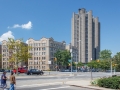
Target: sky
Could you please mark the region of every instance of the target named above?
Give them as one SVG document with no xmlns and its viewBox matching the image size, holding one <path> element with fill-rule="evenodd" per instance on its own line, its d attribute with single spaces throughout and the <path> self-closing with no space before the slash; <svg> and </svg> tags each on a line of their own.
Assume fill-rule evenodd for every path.
<svg viewBox="0 0 120 90">
<path fill-rule="evenodd" d="M 120 4 L 120 0 L 0 0 L 0 43 L 2 40 L 6 40 L 9 38 L 8 37 L 16 39 L 20 39 L 22 38 L 25 42 L 30 38 L 32 38 L 36 40 L 40 40 L 43 36 L 44 37 L 48 38 L 53 37 L 55 41 L 66 41 L 66 43 L 70 43 L 71 41 L 71 22 L 72 14 L 73 12 L 78 13 L 78 9 L 81 8 L 85 8 L 87 11 L 92 10 L 93 12 L 93 16 L 95 17 L 99 17 L 99 20 L 101 24 L 101 50 L 107 49 L 111 50 L 114 54 L 120 51 Z"/>
</svg>

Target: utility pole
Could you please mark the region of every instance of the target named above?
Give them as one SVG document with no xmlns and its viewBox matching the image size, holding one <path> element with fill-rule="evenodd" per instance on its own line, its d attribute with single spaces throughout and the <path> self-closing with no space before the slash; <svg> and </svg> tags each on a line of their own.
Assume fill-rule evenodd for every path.
<svg viewBox="0 0 120 90">
<path fill-rule="evenodd" d="M 70 49 L 71 55 L 71 76 L 72 74 L 72 55 L 73 57 L 72 53 L 72 49 Z M 72 46 L 71 45 L 71 47 L 72 47 Z"/>
<path fill-rule="evenodd" d="M 93 78 L 92 77 L 92 64 L 91 67 L 91 82 Z M 91 60 L 92 62 L 92 57 Z"/>
</svg>

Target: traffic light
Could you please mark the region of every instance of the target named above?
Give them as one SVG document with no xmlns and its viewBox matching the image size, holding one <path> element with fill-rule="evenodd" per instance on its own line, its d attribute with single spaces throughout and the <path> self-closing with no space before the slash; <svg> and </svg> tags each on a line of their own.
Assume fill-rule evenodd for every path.
<svg viewBox="0 0 120 90">
<path fill-rule="evenodd" d="M 57 61 L 57 58 L 55 56 L 54 61 Z"/>
<path fill-rule="evenodd" d="M 111 65 L 114 66 L 114 64 Z"/>
<path fill-rule="evenodd" d="M 100 60 L 97 60 L 97 62 L 100 62 Z"/>
<path fill-rule="evenodd" d="M 113 64 L 113 66 L 117 66 L 117 64 Z"/>
<path fill-rule="evenodd" d="M 69 65 L 70 66 L 71 66 L 70 62 Z"/>
</svg>

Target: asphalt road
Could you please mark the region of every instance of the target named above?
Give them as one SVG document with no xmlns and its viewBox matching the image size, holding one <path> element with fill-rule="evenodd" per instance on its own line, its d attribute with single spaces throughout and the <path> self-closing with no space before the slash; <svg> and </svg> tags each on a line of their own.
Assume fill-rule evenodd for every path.
<svg viewBox="0 0 120 90">
<path fill-rule="evenodd" d="M 91 77 L 91 73 L 89 72 L 85 73 L 79 73 L 76 75 L 74 75 L 70 76 L 70 74 L 66 74 L 66 76 L 58 75 L 57 75 L 53 76 L 55 75 L 51 76 L 50 75 L 46 76 L 34 75 L 27 75 L 23 76 L 20 78 L 15 78 L 19 81 L 20 79 L 20 81 L 25 80 L 50 80 L 63 79 L 90 79 Z M 112 75 L 109 73 L 93 73 L 92 76 L 94 78 L 96 78 L 108 76 Z M 23 77 L 23 78 L 22 79 L 22 77 Z M 26 77 L 26 78 L 25 79 L 25 77 Z"/>
<path fill-rule="evenodd" d="M 16 89 L 17 90 L 94 90 L 92 89 L 83 88 L 79 87 L 75 87 L 66 85 L 50 85 L 46 86 L 43 86 L 30 88 L 29 87 L 25 88 L 24 87 Z"/>
<path fill-rule="evenodd" d="M 29 75 L 21 74 L 18 76 L 16 78 L 17 85 L 15 86 L 19 88 L 20 87 L 24 87 L 24 86 L 29 87 L 27 88 L 25 89 L 18 89 L 20 90 L 43 90 L 41 89 L 46 90 L 52 90 L 53 87 L 54 90 L 56 90 L 54 89 L 58 86 L 50 86 L 46 87 L 46 86 L 35 87 L 34 86 L 36 84 L 52 83 L 61 82 L 65 82 L 75 80 L 90 80 L 91 76 L 91 73 L 90 72 L 86 72 L 76 73 L 78 74 L 74 76 L 72 75 L 71 77 L 70 73 L 63 72 L 57 73 L 55 72 L 51 72 L 52 75 L 41 76 L 39 75 Z M 110 73 L 100 72 L 93 72 L 92 74 L 93 78 L 104 77 L 104 76 L 108 76 L 112 75 Z M 72 87 L 66 87 L 68 88 L 63 87 L 66 89 L 60 88 L 56 89 L 57 90 L 62 90 L 60 89 L 67 90 L 79 90 L 77 89 L 72 89 Z M 7 73 L 8 78 L 10 74 L 11 73 Z M 7 82 L 9 88 L 9 79 Z M 32 87 L 28 88 L 30 87 L 32 84 L 33 87 Z M 51 89 L 47 89 L 48 88 L 52 88 Z M 78 88 L 81 90 L 83 89 Z M 34 89 L 32 88 L 34 87 L 34 88 L 36 89 Z M 62 75 L 64 74 L 65 76 Z M 29 86 L 28 86 L 26 85 L 30 85 Z M 54 74 L 56 73 L 56 75 Z M 74 86 L 73 88 L 75 88 Z M 43 88 L 47 88 L 45 89 Z M 85 90 L 84 88 L 83 90 Z"/>
</svg>

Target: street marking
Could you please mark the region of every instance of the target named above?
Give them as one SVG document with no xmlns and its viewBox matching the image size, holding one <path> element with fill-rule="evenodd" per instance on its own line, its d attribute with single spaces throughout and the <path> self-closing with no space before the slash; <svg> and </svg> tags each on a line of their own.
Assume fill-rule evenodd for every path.
<svg viewBox="0 0 120 90">
<path fill-rule="evenodd" d="M 63 88 L 67 88 L 71 86 L 63 86 L 65 87 L 60 87 L 54 88 L 42 89 L 39 90 L 51 90 Z"/>
</svg>

